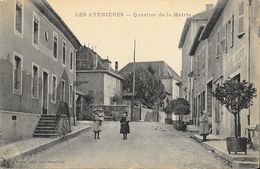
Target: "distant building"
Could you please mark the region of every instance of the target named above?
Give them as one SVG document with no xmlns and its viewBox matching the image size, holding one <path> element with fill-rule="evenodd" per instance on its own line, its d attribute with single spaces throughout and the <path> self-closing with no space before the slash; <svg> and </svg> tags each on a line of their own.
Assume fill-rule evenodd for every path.
<svg viewBox="0 0 260 169">
<path fill-rule="evenodd" d="M 164 85 L 166 92 L 167 98 L 170 100 L 172 100 L 179 97 L 179 84 L 181 80 L 180 76 L 165 62 L 163 61 L 151 61 L 149 62 L 137 62 L 135 63 L 136 69 L 141 68 L 146 68 L 149 66 L 151 66 L 155 72 L 159 77 Z M 133 71 L 133 67 L 134 63 L 132 62 L 130 63 L 129 63 L 120 70 L 119 73 L 123 76 Z M 124 95 L 125 97 L 130 99 L 131 94 L 130 96 L 125 90 Z"/>
<path fill-rule="evenodd" d="M 72 117 L 74 113 L 74 84 L 76 76 L 75 57 L 75 51 L 82 45 L 63 21 L 47 2 L 46 0 L 7 0 L 5 1 L 0 1 L 0 11 L 1 15 L 0 24 L 0 112 L 0 130 L 3 134 L 3 138 L 9 140 L 15 140 L 32 136 L 39 119 L 42 114 L 56 114 L 61 101 L 67 103 Z"/>
<path fill-rule="evenodd" d="M 182 97 L 189 101 L 191 110 L 191 115 L 189 120 L 190 120 L 194 123 L 196 123 L 196 118 L 199 114 L 193 109 L 196 109 L 196 105 L 195 100 L 200 106 L 199 110 L 203 110 L 202 106 L 206 103 L 201 100 L 201 98 L 206 95 L 205 94 L 205 90 L 201 90 L 195 89 L 194 84 L 195 78 L 198 76 L 203 77 L 204 74 L 205 76 L 205 72 L 206 71 L 202 70 L 195 69 L 196 64 L 201 64 L 201 68 L 202 66 L 204 70 L 205 68 L 205 63 L 203 59 L 202 61 L 204 62 L 196 62 L 195 57 L 191 56 L 190 53 L 191 48 L 194 40 L 200 37 L 196 37 L 198 31 L 201 32 L 201 28 L 207 24 L 208 20 L 211 15 L 213 11 L 212 9 L 213 5 L 209 4 L 206 5 L 206 10 L 195 15 L 189 18 L 187 18 L 184 26 L 183 29 L 179 43 L 179 48 L 182 49 L 182 66 L 181 75 L 182 81 L 180 89 L 181 96 L 179 97 Z M 203 52 L 201 57 L 205 58 L 205 49 L 204 49 L 199 52 Z M 193 99 L 198 95 L 200 95 L 198 100 Z M 200 75 L 199 73 L 198 71 L 200 71 Z"/>
<path fill-rule="evenodd" d="M 112 105 L 116 101 L 115 97 L 120 99 L 122 92 L 122 82 L 123 78 L 117 73 L 117 67 L 116 70 L 111 68 L 111 61 L 108 59 L 103 59 L 93 50 L 83 45 L 77 52 L 76 66 L 77 68 L 76 74 L 77 78 L 77 90 L 78 90 L 86 95 L 92 94 L 93 98 L 93 104 L 108 105 Z M 118 64 L 116 61 L 116 67 Z"/>
</svg>

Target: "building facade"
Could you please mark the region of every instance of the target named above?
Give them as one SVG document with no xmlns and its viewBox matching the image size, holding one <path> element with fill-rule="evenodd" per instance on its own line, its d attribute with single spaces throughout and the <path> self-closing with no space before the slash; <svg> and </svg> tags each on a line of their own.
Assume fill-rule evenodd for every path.
<svg viewBox="0 0 260 169">
<path fill-rule="evenodd" d="M 195 71 L 200 71 L 202 74 L 202 70 L 196 69 L 195 67 L 198 62 L 190 53 L 190 51 L 194 42 L 195 38 L 200 38 L 195 36 L 197 36 L 197 32 L 201 31 L 201 27 L 206 25 L 208 20 L 212 13 L 212 9 L 213 5 L 211 4 L 207 4 L 206 6 L 206 10 L 191 17 L 186 19 L 186 20 L 181 36 L 179 43 L 179 48 L 182 49 L 182 67 L 181 76 L 182 80 L 180 90 L 181 88 L 181 96 L 190 102 L 191 110 L 191 114 L 188 120 L 190 120 L 193 124 L 197 123 L 196 118 L 198 115 L 197 111 L 194 110 L 196 109 L 200 109 L 200 107 L 196 107 L 196 104 L 193 102 L 201 102 L 198 100 L 194 100 L 195 96 L 199 96 L 203 91 L 202 89 L 199 90 L 194 88 L 194 81 L 198 78 L 198 82 L 200 80 L 202 80 L 197 77 L 196 78 L 196 72 L 198 76 L 198 73 L 200 73 Z M 202 97 L 201 96 L 198 98 L 200 99 Z"/>
<path fill-rule="evenodd" d="M 179 83 L 181 80 L 180 76 L 165 62 L 163 61 L 151 61 L 149 62 L 136 62 L 135 64 L 136 70 L 139 68 L 148 68 L 149 66 L 154 70 L 156 75 L 160 78 L 164 86 L 166 91 L 166 95 L 169 101 L 175 99 L 179 97 Z M 133 69 L 134 63 L 132 62 L 130 63 L 129 63 L 120 70 L 119 73 L 123 76 L 133 71 Z"/>
<path fill-rule="evenodd" d="M 77 52 L 77 56 L 76 63 L 77 70 L 76 74 L 77 78 L 77 89 L 85 94 L 85 95 L 92 94 L 93 98 L 93 104 L 104 105 L 110 105 L 114 104 L 114 97 L 122 97 L 122 82 L 123 78 L 117 73 L 117 70 L 112 69 L 110 65 L 111 62 L 107 59 L 103 59 L 93 50 L 83 45 Z"/>
<path fill-rule="evenodd" d="M 194 86 L 196 93 L 193 99 L 195 103 L 194 114 L 203 111 L 207 113 L 210 118 L 211 129 L 213 134 L 225 137 L 230 136 L 234 136 L 234 122 L 233 115 L 227 111 L 225 107 L 220 105 L 216 99 L 212 97 L 211 92 L 215 90 L 217 86 L 222 84 L 226 79 L 234 79 L 240 81 L 245 80 L 253 83 L 257 90 L 257 97 L 254 101 L 253 105 L 247 110 L 242 110 L 241 115 L 241 135 L 244 136 L 245 131 L 248 126 L 259 126 L 260 103 L 259 102 L 259 86 L 260 69 L 257 65 L 259 62 L 259 49 L 256 44 L 259 44 L 260 30 L 260 24 L 259 20 L 260 14 L 260 2 L 252 0 L 233 0 L 229 1 L 225 0 L 218 0 L 210 17 L 206 25 L 202 26 L 201 30 L 197 31 L 196 37 L 190 50 L 190 55 L 194 58 L 196 63 L 194 69 L 196 70 L 194 76 Z M 256 130 L 255 137 L 259 139 L 259 130 Z"/>
<path fill-rule="evenodd" d="M 70 113 L 74 114 L 74 83 L 76 75 L 75 56 L 75 50 L 81 46 L 78 40 L 58 15 L 45 0 L 8 0 L 0 2 L 0 37 L 1 39 L 0 46 L 0 129 L 4 138 L 13 140 L 26 137 L 31 137 L 40 117 L 41 114 L 56 114 L 61 101 L 68 103 Z"/>
</svg>

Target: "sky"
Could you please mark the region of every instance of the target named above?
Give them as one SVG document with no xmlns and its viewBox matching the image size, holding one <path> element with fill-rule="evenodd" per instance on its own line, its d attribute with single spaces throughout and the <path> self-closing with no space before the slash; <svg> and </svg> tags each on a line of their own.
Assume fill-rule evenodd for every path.
<svg viewBox="0 0 260 169">
<path fill-rule="evenodd" d="M 47 0 L 51 5 L 69 27 L 83 45 L 85 45 L 96 50 L 102 58 L 109 58 L 113 68 L 115 60 L 119 62 L 119 69 L 123 68 L 128 63 L 133 61 L 134 40 L 136 39 L 136 50 L 135 54 L 136 58 L 136 62 L 147 61 L 160 61 L 162 60 L 168 63 L 179 75 L 181 70 L 181 49 L 178 48 L 180 38 L 185 21 L 188 17 L 196 14 L 206 9 L 205 4 L 215 4 L 217 0 Z"/>
</svg>

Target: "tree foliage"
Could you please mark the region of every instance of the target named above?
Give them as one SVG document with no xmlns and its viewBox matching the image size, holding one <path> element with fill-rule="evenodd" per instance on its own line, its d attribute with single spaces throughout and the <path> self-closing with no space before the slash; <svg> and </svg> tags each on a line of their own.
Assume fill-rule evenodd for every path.
<svg viewBox="0 0 260 169">
<path fill-rule="evenodd" d="M 246 82 L 244 79 L 241 83 L 233 79 L 227 79 L 222 85 L 218 86 L 217 86 L 216 90 L 212 93 L 215 98 L 223 105 L 227 108 L 228 111 L 234 115 L 235 123 L 234 122 L 235 130 L 235 136 L 237 137 L 241 135 L 240 114 L 241 110 L 246 109 L 247 109 L 253 104 L 253 100 L 256 96 L 256 88 L 254 88 L 252 83 Z"/>
<path fill-rule="evenodd" d="M 245 81 L 240 82 L 234 81 L 236 80 L 229 79 L 224 82 L 223 85 L 217 87 L 213 95 L 220 103 L 221 104 L 225 106 L 228 110 L 230 112 L 233 114 L 239 113 L 242 109 L 246 109 L 250 107 L 251 106 L 253 102 L 253 98 L 257 97 L 256 96 L 256 88 L 253 87 L 253 84 Z"/>
<path fill-rule="evenodd" d="M 135 97 L 137 98 L 145 105 L 149 108 L 153 108 L 157 105 L 161 106 L 162 105 L 166 95 L 165 92 L 164 86 L 160 78 L 156 75 L 154 70 L 150 67 L 146 68 L 141 67 L 136 70 L 135 81 Z M 124 76 L 123 87 L 123 89 L 129 91 L 127 92 L 132 92 L 133 90 L 133 72 L 130 72 Z"/>
<path fill-rule="evenodd" d="M 172 105 L 174 112 L 175 115 L 188 115 L 190 112 L 190 105 L 188 101 L 186 99 L 182 98 L 176 98 L 178 99 L 174 99 L 172 102 Z"/>
</svg>

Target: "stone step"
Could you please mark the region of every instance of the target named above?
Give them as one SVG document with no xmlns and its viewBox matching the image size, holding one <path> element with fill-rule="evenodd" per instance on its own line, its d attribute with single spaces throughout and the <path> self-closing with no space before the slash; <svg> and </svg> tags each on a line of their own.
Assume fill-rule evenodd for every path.
<svg viewBox="0 0 260 169">
<path fill-rule="evenodd" d="M 39 123 L 56 123 L 56 120 L 40 120 Z"/>
<path fill-rule="evenodd" d="M 56 125 L 56 123 L 40 123 L 36 126 L 39 127 L 55 127 Z"/>
<path fill-rule="evenodd" d="M 35 130 L 35 134 L 43 134 L 47 133 L 56 134 L 56 130 Z"/>
<path fill-rule="evenodd" d="M 41 117 L 40 120 L 57 120 L 59 118 L 55 117 Z"/>
<path fill-rule="evenodd" d="M 54 114 L 47 114 L 49 115 L 42 114 L 41 117 L 56 117 L 56 115 Z"/>
<path fill-rule="evenodd" d="M 50 130 L 55 129 L 55 126 L 37 126 L 36 130 Z"/>
<path fill-rule="evenodd" d="M 43 138 L 50 137 L 54 137 L 59 135 L 56 133 L 36 133 L 35 132 L 34 137 L 45 137 Z"/>
<path fill-rule="evenodd" d="M 254 169 L 259 168 L 259 164 L 258 162 L 254 162 L 240 161 L 233 161 L 232 164 L 232 168 L 237 169 Z"/>
</svg>

